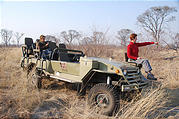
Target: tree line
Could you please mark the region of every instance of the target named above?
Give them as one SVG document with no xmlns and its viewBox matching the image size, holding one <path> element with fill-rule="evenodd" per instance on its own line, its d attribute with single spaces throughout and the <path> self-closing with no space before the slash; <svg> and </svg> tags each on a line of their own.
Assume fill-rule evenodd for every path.
<svg viewBox="0 0 179 119">
<path fill-rule="evenodd" d="M 0 31 L 0 35 L 4 45 L 6 47 L 10 45 L 11 45 L 11 41 L 14 35 L 15 39 L 14 43 L 15 41 L 16 43 L 16 45 L 19 46 L 20 45 L 20 41 L 22 37 L 24 34 L 25 33 L 14 32 L 11 30 L 5 29 L 1 29 Z"/>
</svg>

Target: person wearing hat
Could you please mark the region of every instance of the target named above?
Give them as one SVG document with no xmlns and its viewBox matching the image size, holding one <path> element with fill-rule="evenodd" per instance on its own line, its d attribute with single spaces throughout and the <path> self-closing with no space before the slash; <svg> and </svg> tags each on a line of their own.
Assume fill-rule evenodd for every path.
<svg viewBox="0 0 179 119">
<path fill-rule="evenodd" d="M 158 45 L 158 42 L 150 42 L 136 43 L 137 39 L 137 34 L 133 33 L 130 35 L 130 42 L 128 46 L 127 47 L 127 54 L 129 62 L 134 62 L 138 64 L 142 64 L 143 68 L 144 66 L 145 71 L 147 74 L 147 79 L 153 80 L 157 80 L 151 72 L 152 70 L 152 68 L 148 60 L 146 59 L 144 59 L 138 56 L 139 48 L 140 47 L 148 45 L 154 44 Z"/>
<path fill-rule="evenodd" d="M 47 57 L 50 53 L 49 46 L 48 42 L 45 41 L 45 37 L 46 36 L 42 35 L 40 36 L 40 40 L 38 44 L 38 48 L 40 49 L 40 57 L 44 58 L 42 59 L 46 59 L 49 57 Z"/>
</svg>

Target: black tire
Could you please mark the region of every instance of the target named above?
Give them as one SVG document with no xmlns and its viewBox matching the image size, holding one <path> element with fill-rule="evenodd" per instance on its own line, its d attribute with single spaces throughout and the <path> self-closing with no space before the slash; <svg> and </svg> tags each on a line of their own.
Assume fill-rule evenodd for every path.
<svg viewBox="0 0 179 119">
<path fill-rule="evenodd" d="M 91 88 L 89 93 L 88 96 L 88 104 L 91 106 L 89 107 L 93 109 L 98 113 L 99 113 L 110 116 L 116 114 L 119 108 L 120 103 L 119 92 L 117 92 L 117 90 L 113 87 L 115 86 L 104 84 L 106 83 L 99 83 L 101 84 L 96 84 L 95 86 Z"/>
<path fill-rule="evenodd" d="M 42 81 L 40 77 L 35 73 L 37 72 L 33 73 L 31 79 L 32 77 L 31 82 L 31 83 L 35 89 L 36 88 L 41 89 L 42 85 Z"/>
<path fill-rule="evenodd" d="M 37 70 L 35 65 L 34 64 L 28 67 L 27 76 L 28 82 L 27 83 L 29 84 L 27 84 L 29 88 L 35 88 L 36 90 L 36 88 L 40 89 L 42 86 L 42 80 L 40 76 L 39 75 L 38 70 Z"/>
</svg>

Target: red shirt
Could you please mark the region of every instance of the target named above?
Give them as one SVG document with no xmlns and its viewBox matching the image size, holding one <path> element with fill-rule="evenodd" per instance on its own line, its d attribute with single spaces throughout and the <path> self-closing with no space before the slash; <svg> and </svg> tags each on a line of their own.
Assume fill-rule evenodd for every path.
<svg viewBox="0 0 179 119">
<path fill-rule="evenodd" d="M 154 44 L 154 42 L 150 42 L 136 43 L 130 42 L 130 43 L 127 47 L 127 54 L 128 58 L 132 59 L 137 60 L 138 56 L 139 49 L 137 48 L 139 47 L 148 45 L 153 44 Z"/>
</svg>

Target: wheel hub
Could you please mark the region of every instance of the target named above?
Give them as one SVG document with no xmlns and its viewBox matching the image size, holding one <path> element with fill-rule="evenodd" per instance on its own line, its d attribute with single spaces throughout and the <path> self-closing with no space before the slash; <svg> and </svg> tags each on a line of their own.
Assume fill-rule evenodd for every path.
<svg viewBox="0 0 179 119">
<path fill-rule="evenodd" d="M 109 104 L 109 99 L 108 99 L 106 94 L 98 94 L 96 97 L 96 102 L 99 107 L 103 107 L 104 108 L 108 106 Z"/>
</svg>

